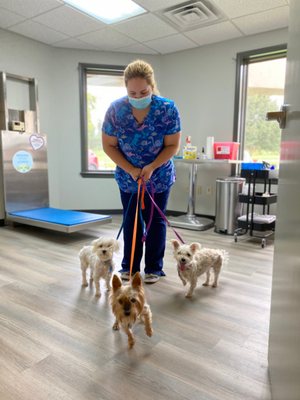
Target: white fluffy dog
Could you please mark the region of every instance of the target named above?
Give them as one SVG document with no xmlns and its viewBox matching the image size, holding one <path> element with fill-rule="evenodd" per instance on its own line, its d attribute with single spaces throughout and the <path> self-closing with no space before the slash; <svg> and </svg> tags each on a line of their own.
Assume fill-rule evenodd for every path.
<svg viewBox="0 0 300 400">
<path fill-rule="evenodd" d="M 95 286 L 96 290 L 95 297 L 101 297 L 100 286 L 100 278 L 105 279 L 107 288 L 109 291 L 111 287 L 110 282 L 112 274 L 114 268 L 113 253 L 119 249 L 119 244 L 115 239 L 107 238 L 100 238 L 93 241 L 90 246 L 85 246 L 80 250 L 79 255 L 81 265 L 82 275 L 82 286 L 84 287 L 88 286 L 86 275 L 87 269 L 90 268 L 90 282 L 94 281 Z"/>
<path fill-rule="evenodd" d="M 228 260 L 228 253 L 224 250 L 218 249 L 202 248 L 199 243 L 193 243 L 189 245 L 185 244 L 181 244 L 176 240 L 172 240 L 174 251 L 174 256 L 177 262 L 178 275 L 185 286 L 189 282 L 190 286 L 186 294 L 187 299 L 188 298 L 192 297 L 195 288 L 197 284 L 198 277 L 206 272 L 206 280 L 202 286 L 208 286 L 210 278 L 210 270 L 213 269 L 214 273 L 214 279 L 212 287 L 217 287 L 219 274 L 222 267 Z"/>
</svg>

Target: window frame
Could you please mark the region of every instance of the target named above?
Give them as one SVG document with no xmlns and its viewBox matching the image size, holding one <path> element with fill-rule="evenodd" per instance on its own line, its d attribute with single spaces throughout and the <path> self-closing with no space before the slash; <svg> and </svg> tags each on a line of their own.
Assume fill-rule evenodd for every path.
<svg viewBox="0 0 300 400">
<path fill-rule="evenodd" d="M 237 52 L 236 63 L 235 96 L 234 107 L 233 141 L 240 143 L 239 150 L 239 159 L 243 160 L 245 140 L 245 124 L 246 114 L 247 98 L 248 76 L 248 66 L 253 63 L 258 63 L 256 62 L 271 60 L 287 57 L 287 44 L 282 44 L 238 53 Z"/>
<path fill-rule="evenodd" d="M 79 73 L 80 102 L 80 123 L 81 145 L 81 170 L 80 174 L 82 177 L 97 178 L 110 178 L 114 176 L 114 171 L 107 171 L 103 170 L 91 171 L 88 170 L 88 148 L 87 115 L 87 74 L 98 74 L 117 76 L 123 76 L 124 71 L 127 66 L 121 65 L 91 64 L 92 63 L 79 63 L 78 67 Z"/>
</svg>

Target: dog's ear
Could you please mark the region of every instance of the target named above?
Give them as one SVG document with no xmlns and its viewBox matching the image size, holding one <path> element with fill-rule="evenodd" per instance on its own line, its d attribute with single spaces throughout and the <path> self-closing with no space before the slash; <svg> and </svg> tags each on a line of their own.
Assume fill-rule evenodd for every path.
<svg viewBox="0 0 300 400">
<path fill-rule="evenodd" d="M 175 250 L 179 248 L 178 247 L 180 246 L 180 244 L 176 239 L 172 239 L 171 242 Z"/>
<path fill-rule="evenodd" d="M 141 272 L 136 272 L 133 277 L 132 280 L 132 286 L 133 288 L 137 288 L 141 286 L 142 284 L 142 279 L 140 273 Z"/>
<path fill-rule="evenodd" d="M 91 242 L 91 245 L 94 247 L 98 245 L 102 240 L 102 238 L 100 237 L 96 239 Z"/>
<path fill-rule="evenodd" d="M 113 243 L 113 249 L 114 251 L 118 251 L 119 249 L 119 242 L 116 240 L 114 240 Z"/>
<path fill-rule="evenodd" d="M 115 291 L 119 289 L 122 285 L 122 282 L 118 275 L 114 274 L 112 280 L 112 285 L 113 291 Z"/>
<path fill-rule="evenodd" d="M 191 243 L 190 248 L 193 253 L 195 253 L 195 252 L 200 250 L 201 249 L 201 245 L 199 243 L 195 242 L 193 243 Z"/>
</svg>

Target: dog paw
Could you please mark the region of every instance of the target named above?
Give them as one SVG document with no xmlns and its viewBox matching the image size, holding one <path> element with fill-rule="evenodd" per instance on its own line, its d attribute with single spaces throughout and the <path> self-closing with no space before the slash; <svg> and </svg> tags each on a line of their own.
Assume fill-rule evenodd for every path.
<svg viewBox="0 0 300 400">
<path fill-rule="evenodd" d="M 112 328 L 114 329 L 112 330 L 119 330 L 120 328 L 119 329 L 119 324 L 116 322 L 115 322 Z"/>
<path fill-rule="evenodd" d="M 83 282 L 81 286 L 84 287 L 88 287 L 88 283 L 87 282 Z"/>
<path fill-rule="evenodd" d="M 153 335 L 153 329 L 151 328 L 146 330 L 146 334 L 149 338 L 150 337 Z"/>
<path fill-rule="evenodd" d="M 188 293 L 184 296 L 187 298 L 192 298 L 192 293 Z"/>
<path fill-rule="evenodd" d="M 214 283 L 212 286 L 212 288 L 217 288 L 218 284 L 217 286 L 217 283 Z"/>
<path fill-rule="evenodd" d="M 133 340 L 128 340 L 128 348 L 131 349 L 132 349 L 135 343 L 135 340 L 131 339 Z"/>
<path fill-rule="evenodd" d="M 206 283 L 206 282 L 201 285 L 206 287 L 209 286 L 209 283 Z"/>
<path fill-rule="evenodd" d="M 96 298 L 100 298 L 101 297 L 101 293 L 100 292 L 96 292 L 95 295 Z"/>
<path fill-rule="evenodd" d="M 187 282 L 186 281 L 182 281 L 183 285 L 186 286 Z"/>
</svg>

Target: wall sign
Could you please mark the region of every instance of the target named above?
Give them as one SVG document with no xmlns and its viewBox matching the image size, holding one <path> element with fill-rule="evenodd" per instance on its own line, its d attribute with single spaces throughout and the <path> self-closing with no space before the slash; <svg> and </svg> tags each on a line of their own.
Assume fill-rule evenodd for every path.
<svg viewBox="0 0 300 400">
<path fill-rule="evenodd" d="M 15 170 L 22 174 L 27 173 L 32 169 L 33 165 L 33 160 L 31 154 L 25 151 L 19 151 L 14 154 L 14 155 L 12 159 L 12 163 Z"/>
</svg>

